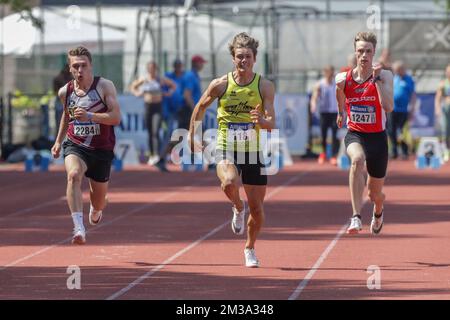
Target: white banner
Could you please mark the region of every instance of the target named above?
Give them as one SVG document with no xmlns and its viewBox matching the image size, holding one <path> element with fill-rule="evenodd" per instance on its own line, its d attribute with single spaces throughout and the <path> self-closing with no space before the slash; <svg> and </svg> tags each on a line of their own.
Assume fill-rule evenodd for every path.
<svg viewBox="0 0 450 320">
<path fill-rule="evenodd" d="M 131 140 L 134 142 L 136 150 L 139 152 L 144 152 L 148 150 L 148 134 L 145 123 L 145 107 L 143 99 L 130 95 L 118 95 L 118 101 L 121 109 L 122 119 L 120 125 L 115 127 L 115 132 L 117 140 Z"/>
</svg>

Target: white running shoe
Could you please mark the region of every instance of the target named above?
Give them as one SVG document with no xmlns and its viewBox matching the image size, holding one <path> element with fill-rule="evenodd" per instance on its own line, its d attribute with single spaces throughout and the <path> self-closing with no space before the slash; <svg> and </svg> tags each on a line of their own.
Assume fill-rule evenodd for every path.
<svg viewBox="0 0 450 320">
<path fill-rule="evenodd" d="M 72 244 L 75 244 L 82 245 L 86 243 L 86 237 L 84 228 L 77 228 L 79 229 L 74 229 L 74 234 L 72 240 Z"/>
<path fill-rule="evenodd" d="M 245 225 L 245 219 L 246 207 L 245 200 L 243 203 L 244 205 L 243 209 L 240 213 L 233 205 L 232 209 L 233 213 L 233 217 L 231 223 L 231 227 L 233 232 L 238 235 L 242 235 L 244 233 Z"/>
<path fill-rule="evenodd" d="M 382 210 L 382 214 L 380 218 L 375 217 L 375 215 L 374 213 L 372 219 L 371 223 L 370 228 L 371 233 L 375 235 L 379 234 L 383 226 L 383 217 L 384 215 Z"/>
<path fill-rule="evenodd" d="M 351 218 L 350 224 L 347 230 L 347 233 L 350 234 L 355 234 L 360 233 L 358 232 L 362 230 L 362 224 L 361 219 L 355 216 Z"/>
<path fill-rule="evenodd" d="M 94 215 L 92 209 L 89 213 L 89 223 L 92 225 L 96 225 L 101 221 L 102 217 L 102 211 L 97 211 Z"/>
<path fill-rule="evenodd" d="M 245 259 L 245 263 L 246 267 L 253 268 L 258 268 L 260 265 L 259 261 L 256 256 L 255 251 L 254 249 L 250 249 L 246 248 L 244 251 Z"/>
</svg>

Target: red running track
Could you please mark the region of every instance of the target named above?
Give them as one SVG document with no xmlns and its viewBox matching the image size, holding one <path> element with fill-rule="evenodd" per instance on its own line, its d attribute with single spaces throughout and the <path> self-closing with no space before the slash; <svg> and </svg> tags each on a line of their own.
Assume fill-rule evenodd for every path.
<svg viewBox="0 0 450 320">
<path fill-rule="evenodd" d="M 0 225 L 0 299 L 250 299 L 450 299 L 450 265 L 448 245 L 450 241 L 450 165 L 446 164 L 439 170 L 416 170 L 412 161 L 394 161 L 390 163 L 386 186 L 385 225 L 380 236 L 372 236 L 369 231 L 371 205 L 367 204 L 362 212 L 364 227 L 362 234 L 350 236 L 342 232 L 351 214 L 347 173 L 329 165 L 320 166 L 313 162 L 302 161 L 269 178 L 266 207 L 266 223 L 256 248 L 263 267 L 249 270 L 243 266 L 244 236 L 235 236 L 228 225 L 231 214 L 230 205 L 221 191 L 214 172 L 196 173 L 178 172 L 163 174 L 143 166 L 113 174 L 109 194 L 110 202 L 101 224 L 95 227 L 88 226 L 87 244 L 83 246 L 70 245 L 72 223 L 65 200 L 65 174 L 60 167 L 45 173 L 23 173 L 20 166 L 0 165 L 0 190 L 1 194 Z M 81 290 L 67 289 L 67 267 L 77 265 L 81 272 Z M 367 283 L 372 274 L 367 272 L 368 266 L 378 266 L 381 288 L 369 290 Z M 85 187 L 85 210 L 88 210 L 88 193 Z"/>
</svg>

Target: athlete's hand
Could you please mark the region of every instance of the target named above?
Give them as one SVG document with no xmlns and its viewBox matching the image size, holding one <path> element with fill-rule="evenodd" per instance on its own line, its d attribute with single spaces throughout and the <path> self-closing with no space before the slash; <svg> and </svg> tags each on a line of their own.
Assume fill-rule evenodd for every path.
<svg viewBox="0 0 450 320">
<path fill-rule="evenodd" d="M 342 128 L 343 120 L 343 114 L 338 113 L 336 121 L 338 128 Z"/>
<path fill-rule="evenodd" d="M 56 141 L 51 150 L 51 153 L 54 159 L 55 159 L 59 158 L 61 149 L 61 144 L 57 142 Z"/>
<path fill-rule="evenodd" d="M 74 115 L 75 119 L 81 122 L 88 122 L 89 120 L 87 115 L 87 111 L 84 108 L 78 107 L 74 109 Z"/>
<path fill-rule="evenodd" d="M 255 106 L 255 108 L 250 111 L 251 119 L 253 123 L 263 125 L 266 121 L 266 119 L 270 118 L 267 111 L 263 114 L 261 110 L 261 105 L 259 104 Z"/>
</svg>

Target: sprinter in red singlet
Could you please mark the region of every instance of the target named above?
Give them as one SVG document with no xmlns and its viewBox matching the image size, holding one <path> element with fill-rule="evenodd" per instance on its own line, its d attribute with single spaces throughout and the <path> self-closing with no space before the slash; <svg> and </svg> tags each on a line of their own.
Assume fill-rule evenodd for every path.
<svg viewBox="0 0 450 320">
<path fill-rule="evenodd" d="M 388 163 L 388 150 L 387 137 L 385 129 L 386 123 L 386 113 L 393 111 L 393 76 L 390 70 L 382 70 L 381 65 L 372 65 L 377 41 L 376 35 L 370 32 L 359 32 L 354 39 L 354 46 L 357 65 L 354 69 L 336 75 L 336 95 L 338 106 L 337 124 L 340 129 L 342 126 L 344 106 L 347 114 L 347 124 L 348 130 L 345 140 L 346 149 L 351 161 L 349 180 L 353 213 L 347 232 L 351 234 L 357 233 L 362 229 L 361 214 L 365 184 L 364 168 L 366 163 L 368 175 L 367 184 L 369 198 L 374 203 L 373 214 L 370 229 L 372 234 L 377 234 L 381 231 L 383 224 L 383 207 L 385 196 L 382 191 Z"/>
<path fill-rule="evenodd" d="M 111 164 L 114 157 L 115 136 L 113 126 L 119 125 L 121 117 L 120 108 L 117 100 L 115 86 L 111 81 L 100 77 L 93 77 L 93 71 L 91 53 L 85 48 L 80 46 L 68 52 L 68 63 L 74 80 L 69 82 L 59 90 L 58 95 L 64 105 L 64 111 L 55 143 L 52 149 L 52 156 L 58 159 L 62 145 L 65 162 L 65 166 L 67 174 L 67 188 L 66 192 L 68 204 L 74 224 L 72 244 L 84 244 L 86 240 L 85 229 L 83 222 L 83 206 L 81 186 L 83 175 L 89 178 L 90 190 L 90 205 L 89 221 L 92 226 L 99 223 L 102 217 L 102 211 L 105 207 L 107 200 L 106 196 L 110 174 Z M 67 133 L 67 139 L 63 141 Z"/>
</svg>

